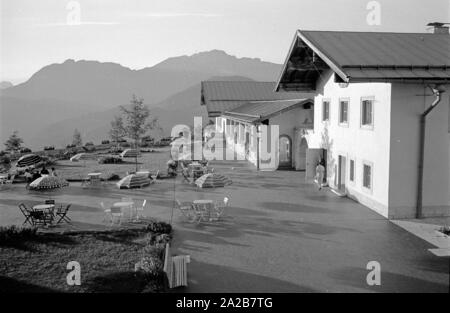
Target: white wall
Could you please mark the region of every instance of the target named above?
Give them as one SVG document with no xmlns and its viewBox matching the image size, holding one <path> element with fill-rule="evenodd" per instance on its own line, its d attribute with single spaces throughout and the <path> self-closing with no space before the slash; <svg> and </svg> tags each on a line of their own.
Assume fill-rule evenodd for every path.
<svg viewBox="0 0 450 313">
<path fill-rule="evenodd" d="M 386 217 L 388 216 L 389 194 L 389 169 L 390 127 L 390 105 L 391 85 L 387 83 L 354 83 L 345 88 L 341 88 L 338 84 L 334 83 L 334 76 L 330 70 L 317 83 L 317 92 L 314 102 L 314 132 L 307 136 L 309 148 L 321 148 L 328 142 L 327 179 L 331 187 L 335 187 L 336 169 L 339 154 L 345 156 L 347 160 L 346 167 L 346 187 L 348 196 L 352 197 Z M 363 129 L 360 125 L 360 117 L 361 97 L 375 96 L 373 119 L 374 117 L 374 129 Z M 349 106 L 348 113 L 349 119 L 348 126 L 340 126 L 338 121 L 339 98 L 349 98 Z M 373 171 L 372 190 L 368 190 L 362 186 L 363 161 L 373 163 Z M 326 98 L 330 99 L 330 122 L 322 122 L 322 100 Z M 355 179 L 353 183 L 349 181 L 349 158 L 355 159 Z M 328 139 L 323 137 L 328 129 Z"/>
<path fill-rule="evenodd" d="M 397 218 L 410 218 L 415 216 L 416 209 L 419 151 L 420 116 L 434 100 L 435 96 L 419 96 L 423 93 L 431 94 L 430 90 L 419 84 L 392 84 L 391 149 L 390 198 L 389 202 L 390 210 L 390 217 Z M 427 117 L 427 123 L 425 145 L 423 191 L 423 216 L 437 216 L 450 215 L 450 196 L 449 185 L 450 167 L 448 135 L 449 115 L 449 97 L 444 95 L 441 101 Z"/>
</svg>

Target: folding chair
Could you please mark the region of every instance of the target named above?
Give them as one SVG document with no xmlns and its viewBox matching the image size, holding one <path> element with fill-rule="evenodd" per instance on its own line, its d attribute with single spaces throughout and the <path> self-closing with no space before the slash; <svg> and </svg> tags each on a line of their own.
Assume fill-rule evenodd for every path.
<svg viewBox="0 0 450 313">
<path fill-rule="evenodd" d="M 195 213 L 192 206 L 192 203 L 181 203 L 177 198 L 176 201 L 176 206 L 180 211 L 185 218 L 190 222 L 195 220 Z"/>
<path fill-rule="evenodd" d="M 29 208 L 28 209 L 24 203 L 20 203 L 18 206 L 20 210 L 25 217 L 25 221 L 23 223 L 24 226 L 27 222 L 28 223 L 32 226 L 34 226 L 34 222 L 32 217 L 31 214 L 32 209 L 31 211 Z"/>
<path fill-rule="evenodd" d="M 229 197 L 224 197 L 223 201 L 221 201 L 215 202 L 214 211 L 214 215 L 215 215 L 214 219 L 218 220 L 224 215 L 225 207 L 226 209 L 229 205 L 229 201 L 230 201 Z"/>
<path fill-rule="evenodd" d="M 112 223 L 112 220 L 111 209 L 107 209 L 104 204 L 104 202 L 100 202 L 100 204 L 103 210 L 104 214 L 103 222 L 106 222 L 106 218 L 108 217 L 110 222 Z"/>
<path fill-rule="evenodd" d="M 144 217 L 143 213 L 145 205 L 146 205 L 147 200 L 145 198 L 144 200 L 141 207 L 137 207 L 136 210 L 136 219 L 138 220 L 142 217 Z"/>
<path fill-rule="evenodd" d="M 199 224 L 203 221 L 209 221 L 211 217 L 210 210 L 203 204 L 194 204 L 193 202 L 192 206 L 193 206 L 195 216 L 193 221 L 196 221 L 198 225 Z"/>
<path fill-rule="evenodd" d="M 121 208 L 115 207 L 111 207 L 111 227 L 114 223 L 114 220 L 118 218 L 119 222 L 118 225 L 120 226 L 122 222 L 123 214 Z"/>
<path fill-rule="evenodd" d="M 50 214 L 40 210 L 32 210 L 34 211 L 30 211 L 30 215 L 33 221 L 35 227 L 36 226 L 38 225 L 47 226 L 47 224 L 52 224 L 54 217 L 53 219 L 53 215 Z"/>
<path fill-rule="evenodd" d="M 70 223 L 71 221 L 71 220 L 67 215 L 68 212 L 71 206 L 71 204 L 69 204 L 64 208 L 62 207 L 58 208 L 57 213 L 56 211 L 56 216 L 60 218 L 59 219 L 57 222 L 57 224 L 58 224 L 63 221 L 67 222 L 65 223 Z"/>
</svg>

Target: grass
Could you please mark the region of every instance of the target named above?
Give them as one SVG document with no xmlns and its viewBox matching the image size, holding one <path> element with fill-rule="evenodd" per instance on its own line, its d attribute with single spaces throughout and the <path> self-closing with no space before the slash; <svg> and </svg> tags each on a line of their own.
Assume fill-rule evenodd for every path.
<svg viewBox="0 0 450 313">
<path fill-rule="evenodd" d="M 162 270 L 162 260 L 165 243 L 170 239 L 170 235 L 153 233 L 149 229 L 155 229 L 154 225 L 145 229 L 119 230 L 98 233 L 72 234 L 46 234 L 28 230 L 10 227 L 0 229 L 0 291 L 7 292 L 160 292 L 165 291 L 165 276 Z M 81 286 L 69 286 L 65 280 L 70 271 L 66 268 L 69 261 L 78 261 L 81 267 Z M 134 266 L 145 257 L 156 258 L 157 267 L 148 272 L 134 272 Z M 172 232 L 169 224 L 161 223 L 157 228 L 168 232 Z"/>
<path fill-rule="evenodd" d="M 135 162 L 134 158 L 126 158 L 124 163 L 114 164 L 99 164 L 97 160 L 89 160 L 76 162 L 72 162 L 68 160 L 58 160 L 55 166 L 58 175 L 70 181 L 79 180 L 86 178 L 88 173 L 98 172 L 102 173 L 101 179 L 107 179 L 115 174 L 122 178 L 128 173 L 126 172 L 135 171 Z M 169 148 L 162 148 L 160 149 L 155 149 L 155 151 L 150 153 L 142 153 L 141 157 L 138 158 L 138 168 L 142 169 L 166 171 L 166 163 L 170 157 L 170 152 Z M 98 155 L 100 157 L 105 155 Z"/>
</svg>

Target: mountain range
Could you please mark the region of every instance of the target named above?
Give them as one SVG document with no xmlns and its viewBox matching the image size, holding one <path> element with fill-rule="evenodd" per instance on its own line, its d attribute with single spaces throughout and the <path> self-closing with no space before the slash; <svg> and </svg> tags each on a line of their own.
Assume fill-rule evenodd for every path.
<svg viewBox="0 0 450 313">
<path fill-rule="evenodd" d="M 143 98 L 145 103 L 150 109 L 152 116 L 157 116 L 164 131 L 154 136 L 169 135 L 173 125 L 182 123 L 192 125 L 194 116 L 203 116 L 206 123 L 206 109 L 200 105 L 200 82 L 206 80 L 243 80 L 274 81 L 281 69 L 281 65 L 250 58 L 239 58 L 229 55 L 223 51 L 213 50 L 192 55 L 169 58 L 155 66 L 134 70 L 115 63 L 104 63 L 96 61 L 76 61 L 69 59 L 62 63 L 45 66 L 24 83 L 0 89 L 0 141 L 4 142 L 15 129 L 24 140 L 24 145 L 34 149 L 41 149 L 44 145 L 64 146 L 70 142 L 75 128 L 80 130 L 84 141 L 98 142 L 108 138 L 108 132 L 112 118 L 120 113 L 119 106 L 128 104 L 133 94 Z"/>
</svg>

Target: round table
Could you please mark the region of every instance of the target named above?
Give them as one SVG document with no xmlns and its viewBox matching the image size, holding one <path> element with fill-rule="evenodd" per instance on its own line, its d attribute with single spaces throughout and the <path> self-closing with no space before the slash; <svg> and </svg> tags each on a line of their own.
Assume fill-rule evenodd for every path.
<svg viewBox="0 0 450 313">
<path fill-rule="evenodd" d="M 53 204 L 41 204 L 33 206 L 33 209 L 36 210 L 43 210 L 41 211 L 53 209 L 56 206 Z"/>
<path fill-rule="evenodd" d="M 206 219 L 210 221 L 212 220 L 211 215 L 211 213 L 214 207 L 214 200 L 211 200 L 203 199 L 201 200 L 194 200 L 193 203 L 194 208 L 197 207 L 197 208 L 201 208 L 200 212 L 196 212 L 201 216 L 199 221 Z M 203 213 L 199 213 L 202 212 L 203 210 Z"/>
<path fill-rule="evenodd" d="M 120 208 L 120 209 L 123 215 L 124 213 L 124 209 L 128 209 L 129 211 L 129 217 L 127 217 L 131 220 L 133 217 L 133 213 L 137 214 L 137 210 L 136 208 L 134 213 L 133 210 L 134 202 L 130 201 L 121 201 L 113 204 L 113 208 Z"/>
</svg>

